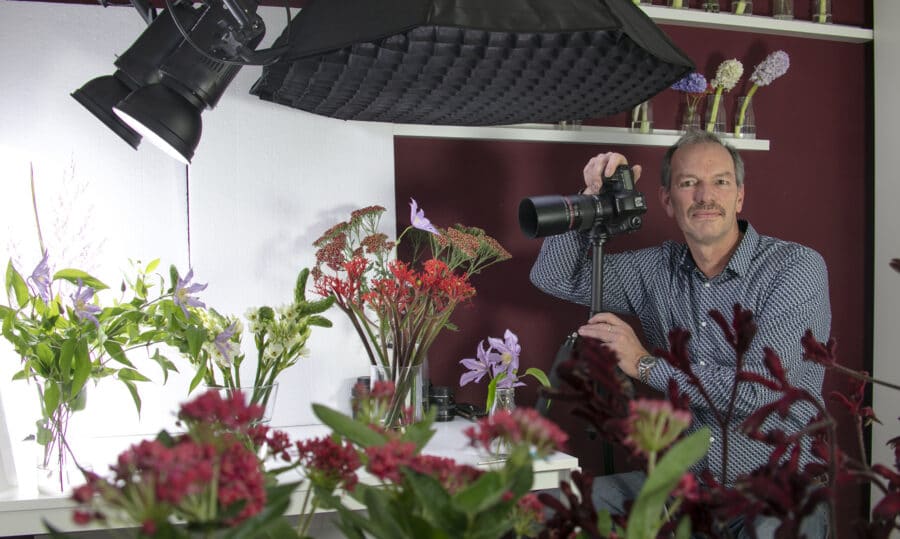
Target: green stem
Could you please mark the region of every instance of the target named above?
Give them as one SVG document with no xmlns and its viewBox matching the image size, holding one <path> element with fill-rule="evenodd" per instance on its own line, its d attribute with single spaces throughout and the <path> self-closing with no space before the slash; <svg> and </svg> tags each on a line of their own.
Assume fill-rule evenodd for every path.
<svg viewBox="0 0 900 539">
<path fill-rule="evenodd" d="M 308 489 L 304 496 L 303 502 L 301 506 L 301 512 L 300 517 L 298 520 L 298 534 L 301 538 L 306 537 L 306 535 L 312 522 L 313 517 L 315 514 L 316 504 L 314 499 L 307 513 L 306 509 L 309 503 L 312 492 L 312 485 L 310 484 Z"/>
<path fill-rule="evenodd" d="M 818 0 L 818 5 L 819 9 L 816 18 L 817 22 L 821 23 L 825 23 L 827 19 L 827 4 L 826 0 Z"/>
<path fill-rule="evenodd" d="M 740 15 L 745 13 L 744 12 L 746 7 L 746 0 L 738 0 L 735 9 L 735 14 L 736 14 Z"/>
<path fill-rule="evenodd" d="M 33 163 L 30 163 L 30 184 L 32 199 L 32 203 L 36 226 L 40 250 L 41 250 L 41 257 L 43 257 L 46 251 L 41 228 L 37 206 L 35 185 L 34 178 Z"/>
<path fill-rule="evenodd" d="M 723 89 L 720 85 L 719 87 L 717 87 L 715 96 L 713 102 L 712 110 L 710 112 L 708 121 L 706 131 L 713 132 L 716 120 L 718 113 L 718 109 Z"/>
<path fill-rule="evenodd" d="M 745 118 L 746 111 L 751 101 L 753 96 L 758 88 L 758 84 L 753 84 L 747 95 L 743 101 L 738 115 L 738 119 L 736 123 L 734 133 L 735 137 L 740 137 L 741 128 L 743 127 Z"/>
<path fill-rule="evenodd" d="M 675 8 L 682 8 L 682 0 L 672 0 L 672 7 Z"/>
</svg>

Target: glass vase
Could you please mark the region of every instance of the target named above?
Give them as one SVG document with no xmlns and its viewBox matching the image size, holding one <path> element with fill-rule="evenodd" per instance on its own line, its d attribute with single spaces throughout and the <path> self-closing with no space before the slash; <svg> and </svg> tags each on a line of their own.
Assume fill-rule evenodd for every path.
<svg viewBox="0 0 900 539">
<path fill-rule="evenodd" d="M 689 0 L 667 0 L 667 6 L 672 8 L 679 9 L 687 9 L 689 6 Z"/>
<path fill-rule="evenodd" d="M 680 130 L 685 133 L 694 130 L 701 130 L 701 120 L 699 112 L 693 107 L 685 105 L 680 126 Z"/>
<path fill-rule="evenodd" d="M 707 102 L 705 116 L 704 127 L 706 131 L 724 135 L 726 129 L 725 108 L 724 104 L 725 98 L 724 94 L 714 94 L 707 96 Z"/>
<path fill-rule="evenodd" d="M 632 110 L 631 116 L 630 131 L 638 133 L 651 133 L 653 130 L 653 110 L 651 102 L 648 100 L 636 105 Z"/>
<path fill-rule="evenodd" d="M 515 408 L 515 387 L 496 387 L 494 398 L 489 411 L 490 418 L 500 412 L 512 412 Z M 493 457 L 500 459 L 504 459 L 508 457 L 510 452 L 510 446 L 509 441 L 503 438 L 497 438 L 492 441 L 491 446 L 491 453 Z"/>
<path fill-rule="evenodd" d="M 71 395 L 71 384 L 49 381 L 43 386 L 42 397 L 43 405 L 51 394 L 55 394 L 59 401 L 49 417 L 44 417 L 38 426 L 37 441 L 40 446 L 39 456 L 37 464 L 37 487 L 39 492 L 52 495 L 64 495 L 71 489 L 73 480 L 80 479 L 80 475 L 71 469 L 72 460 L 66 438 L 70 420 L 74 412 L 84 409 L 86 402 L 86 390 L 83 386 L 76 396 Z"/>
<path fill-rule="evenodd" d="M 734 137 L 741 138 L 751 139 L 756 138 L 755 118 L 753 110 L 752 101 L 751 97 L 742 96 L 738 98 L 735 116 L 735 120 Z"/>
<path fill-rule="evenodd" d="M 425 402 L 424 395 L 424 386 L 422 372 L 422 364 L 405 366 L 387 365 L 377 365 L 372 367 L 371 378 L 373 388 L 378 382 L 391 382 L 394 386 L 394 392 L 390 399 L 380 404 L 379 415 L 384 427 L 390 429 L 401 429 L 423 419 Z"/>
<path fill-rule="evenodd" d="M 772 16 L 777 19 L 789 20 L 794 18 L 794 11 L 793 0 L 773 0 L 772 7 Z"/>
<path fill-rule="evenodd" d="M 832 23 L 831 4 L 831 0 L 813 0 L 812 5 L 812 21 L 819 23 Z"/>
<path fill-rule="evenodd" d="M 704 0 L 702 6 L 703 10 L 709 12 L 716 13 L 720 12 L 720 6 L 718 0 Z"/>
<path fill-rule="evenodd" d="M 731 0 L 731 9 L 733 14 L 738 15 L 752 15 L 752 0 Z"/>
</svg>

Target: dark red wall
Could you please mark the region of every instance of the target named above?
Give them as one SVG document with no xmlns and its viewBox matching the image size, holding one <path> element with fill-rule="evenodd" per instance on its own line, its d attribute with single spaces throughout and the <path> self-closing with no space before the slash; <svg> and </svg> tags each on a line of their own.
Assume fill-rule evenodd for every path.
<svg viewBox="0 0 900 539">
<path fill-rule="evenodd" d="M 807 244 L 820 252 L 828 263 L 833 317 L 832 334 L 838 341 L 841 361 L 850 367 L 870 370 L 871 238 L 871 45 L 667 26 L 662 28 L 709 79 L 722 59 L 736 58 L 744 62 L 745 78 L 769 52 L 783 48 L 791 57 L 789 73 L 756 93 L 754 105 L 759 137 L 772 141 L 769 152 L 744 151 L 748 185 L 743 214 L 761 233 Z M 395 139 L 396 193 L 399 226 L 408 224 L 407 201 L 414 196 L 432 221 L 442 226 L 458 222 L 484 228 L 508 248 L 515 258 L 488 270 L 473 280 L 479 292 L 472 305 L 457 312 L 453 319 L 460 329 L 457 333 L 444 332 L 429 353 L 430 374 L 434 384 L 454 386 L 458 401 L 484 402 L 485 384 L 457 388 L 461 358 L 473 356 L 477 342 L 488 336 L 500 336 L 507 327 L 520 335 L 523 368 L 534 365 L 548 370 L 555 352 L 567 333 L 587 318 L 587 310 L 543 295 L 528 282 L 528 273 L 541 241 L 525 238 L 518 229 L 516 209 L 521 198 L 541 194 L 570 194 L 581 188 L 581 168 L 592 155 L 613 150 L 625 153 L 631 162 L 645 165 L 639 188 L 652 200 L 643 228 L 635 235 L 614 238 L 607 246 L 608 252 L 650 245 L 681 235 L 658 205 L 659 165 L 665 148 L 541 143 L 399 138 Z M 600 445 L 589 440 L 560 404 L 551 415 L 569 430 L 572 440 L 570 449 L 587 469 L 600 470 Z M 653 99 L 656 128 L 676 129 L 681 95 L 668 89 Z M 861 0 L 834 2 L 836 23 L 871 26 L 871 7 Z M 858 496 L 844 496 L 842 528 L 865 511 L 863 491 Z M 841 423 L 842 444 L 848 452 L 856 449 L 851 422 L 832 405 Z M 726 99 L 730 127 L 736 99 L 750 87 L 743 81 Z M 534 383 L 516 393 L 519 404 L 528 405 L 535 401 Z M 626 126 L 626 113 L 592 123 Z M 797 18 L 809 17 L 807 1 L 795 1 Z M 770 13 L 767 2 L 755 0 L 754 13 Z M 826 382 L 826 394 L 840 383 L 830 377 Z"/>
</svg>

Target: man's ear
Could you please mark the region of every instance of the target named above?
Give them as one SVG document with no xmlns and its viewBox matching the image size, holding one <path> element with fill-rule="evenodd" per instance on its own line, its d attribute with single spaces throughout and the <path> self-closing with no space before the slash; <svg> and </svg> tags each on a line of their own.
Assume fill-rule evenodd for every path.
<svg viewBox="0 0 900 539">
<path fill-rule="evenodd" d="M 738 192 L 736 202 L 736 209 L 735 213 L 741 213 L 742 207 L 744 200 L 744 195 L 745 193 L 744 186 L 743 184 L 738 188 Z"/>
<path fill-rule="evenodd" d="M 666 213 L 670 218 L 674 216 L 674 210 L 671 204 L 671 199 L 669 190 L 662 186 L 660 186 L 658 192 L 660 201 L 666 212 Z"/>
</svg>

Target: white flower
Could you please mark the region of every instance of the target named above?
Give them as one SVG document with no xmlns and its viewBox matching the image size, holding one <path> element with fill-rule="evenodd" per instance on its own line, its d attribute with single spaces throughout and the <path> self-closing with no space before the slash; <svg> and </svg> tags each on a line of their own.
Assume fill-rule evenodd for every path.
<svg viewBox="0 0 900 539">
<path fill-rule="evenodd" d="M 730 59 L 722 62 L 717 69 L 716 76 L 712 83 L 713 87 L 720 88 L 728 92 L 735 87 L 743 73 L 743 65 L 736 59 Z"/>
</svg>

